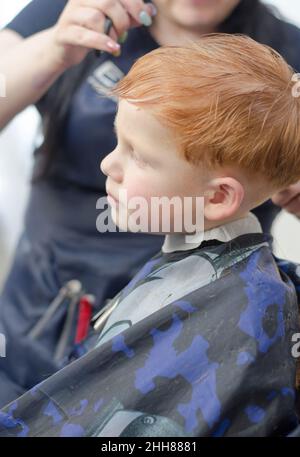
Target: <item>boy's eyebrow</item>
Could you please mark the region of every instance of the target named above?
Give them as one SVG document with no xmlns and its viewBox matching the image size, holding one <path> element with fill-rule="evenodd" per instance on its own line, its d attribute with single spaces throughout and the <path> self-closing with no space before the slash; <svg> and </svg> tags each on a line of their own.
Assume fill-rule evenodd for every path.
<svg viewBox="0 0 300 457">
<path fill-rule="evenodd" d="M 114 131 L 116 135 L 117 139 L 119 139 L 118 133 L 118 129 L 116 121 L 117 119 L 117 115 L 116 115 L 114 120 L 113 127 Z M 131 145 L 133 143 L 129 140 L 131 139 L 129 139 L 125 136 L 126 137 L 122 137 L 127 141 L 127 143 Z"/>
<path fill-rule="evenodd" d="M 119 140 L 118 131 L 117 121 L 117 117 L 118 111 L 117 112 L 114 119 L 113 125 L 113 129 L 117 138 L 117 140 Z M 134 142 L 132 142 L 129 137 L 123 136 L 123 139 L 131 146 L 132 146 L 136 143 Z"/>
<path fill-rule="evenodd" d="M 119 104 L 118 102 L 116 112 L 113 124 L 113 128 L 114 132 L 118 138 L 117 130 L 117 127 L 116 122 L 119 110 Z"/>
</svg>

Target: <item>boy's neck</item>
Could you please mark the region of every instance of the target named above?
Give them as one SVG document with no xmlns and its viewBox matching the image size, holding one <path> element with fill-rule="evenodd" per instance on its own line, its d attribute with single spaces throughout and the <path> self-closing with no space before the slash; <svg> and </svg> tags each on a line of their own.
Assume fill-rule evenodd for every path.
<svg viewBox="0 0 300 457">
<path fill-rule="evenodd" d="M 248 213 L 248 214 L 240 218 L 209 229 L 206 228 L 204 232 L 198 232 L 192 235 L 188 235 L 181 233 L 170 234 L 166 235 L 162 248 L 162 252 L 167 253 L 177 251 L 186 251 L 199 247 L 203 241 L 216 240 L 223 242 L 227 242 L 239 236 L 252 233 L 262 233 L 262 228 L 256 216 L 252 213 Z"/>
</svg>

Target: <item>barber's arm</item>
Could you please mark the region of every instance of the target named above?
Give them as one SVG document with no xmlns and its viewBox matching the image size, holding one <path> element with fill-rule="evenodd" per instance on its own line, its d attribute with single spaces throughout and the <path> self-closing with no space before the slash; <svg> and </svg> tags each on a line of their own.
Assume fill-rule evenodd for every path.
<svg viewBox="0 0 300 457">
<path fill-rule="evenodd" d="M 88 53 L 93 49 L 114 53 L 120 49 L 120 44 L 116 42 L 121 35 L 131 27 L 139 26 L 143 23 L 139 16 L 142 11 L 149 16 L 153 10 L 151 5 L 145 5 L 142 0 L 69 0 L 66 4 L 56 23 L 49 28 L 38 32 L 27 38 L 14 32 L 9 33 L 9 24 L 6 30 L 0 31 L 0 83 L 6 87 L 6 96 L 1 90 L 0 107 L 0 131 L 22 110 L 38 101 L 60 75 L 70 68 L 81 63 Z M 110 17 L 113 24 L 108 36 L 104 33 L 104 25 L 106 16 Z M 32 6 L 43 4 L 36 0 Z M 9 46 L 4 46 L 4 40 L 6 45 L 8 40 L 10 40 Z M 35 20 L 38 21 L 38 14 Z"/>
<path fill-rule="evenodd" d="M 53 40 L 53 29 L 48 29 L 25 39 L 11 30 L 3 30 L 0 34 L 0 47 L 2 50 L 0 53 L 0 73 L 2 90 L 0 100 L 0 131 L 20 112 L 28 106 L 37 102 L 47 90 L 64 71 L 64 68 L 50 51 L 50 47 Z M 4 52 L 1 44 L 4 41 L 8 44 Z"/>
</svg>

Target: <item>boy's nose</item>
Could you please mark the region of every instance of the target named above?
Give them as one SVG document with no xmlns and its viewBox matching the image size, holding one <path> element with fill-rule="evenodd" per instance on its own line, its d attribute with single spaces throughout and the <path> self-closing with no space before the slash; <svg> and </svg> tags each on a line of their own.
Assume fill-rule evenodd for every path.
<svg viewBox="0 0 300 457">
<path fill-rule="evenodd" d="M 114 151 L 113 151 L 105 157 L 100 164 L 100 170 L 107 176 L 111 177 L 114 181 L 118 182 L 122 182 L 123 176 L 122 168 L 121 165 L 116 159 L 114 155 Z"/>
</svg>

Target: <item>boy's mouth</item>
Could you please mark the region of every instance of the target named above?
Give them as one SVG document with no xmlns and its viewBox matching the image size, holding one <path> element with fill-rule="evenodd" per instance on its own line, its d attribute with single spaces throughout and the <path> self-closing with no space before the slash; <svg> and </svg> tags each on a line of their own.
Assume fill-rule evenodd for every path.
<svg viewBox="0 0 300 457">
<path fill-rule="evenodd" d="M 116 199 L 107 189 L 107 198 L 108 202 L 111 206 L 115 206 L 119 205 L 119 203 L 118 199 Z"/>
</svg>

